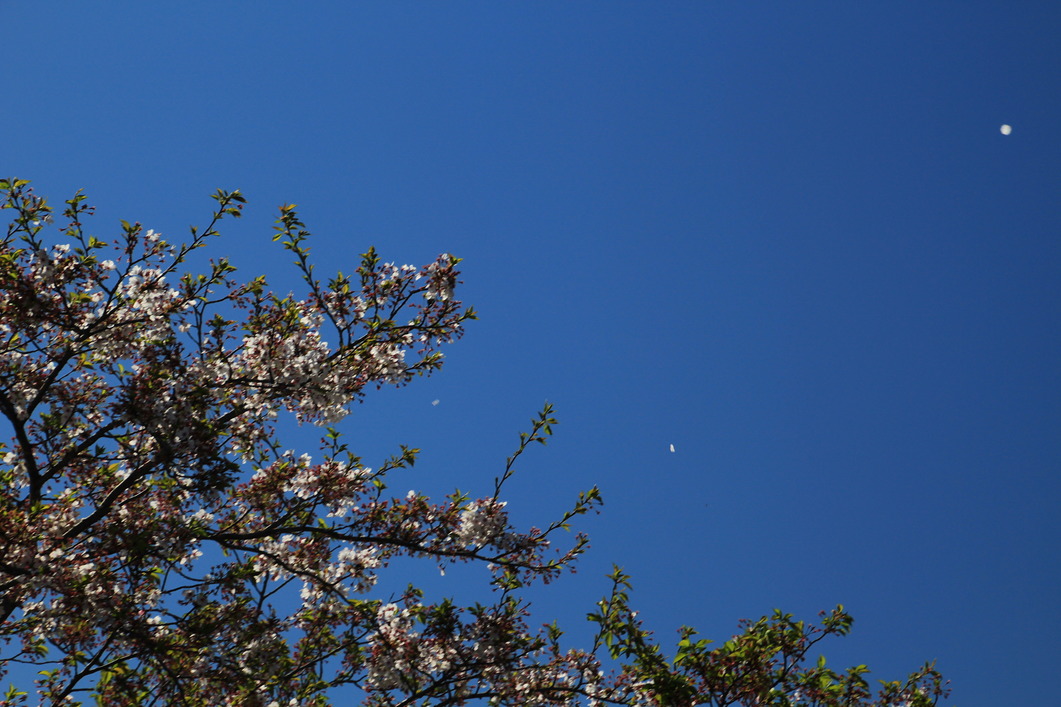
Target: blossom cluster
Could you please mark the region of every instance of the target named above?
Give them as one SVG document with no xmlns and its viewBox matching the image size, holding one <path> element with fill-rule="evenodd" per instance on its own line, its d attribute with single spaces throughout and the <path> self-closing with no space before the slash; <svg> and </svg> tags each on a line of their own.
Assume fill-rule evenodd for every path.
<svg viewBox="0 0 1061 707">
<path fill-rule="evenodd" d="M 306 232 L 291 206 L 282 208 L 277 239 L 296 254 L 306 282 L 305 297 L 277 297 L 260 277 L 240 284 L 227 260 L 212 261 L 206 273 L 181 274 L 177 268 L 215 236 L 218 220 L 241 213 L 242 195 L 218 191 L 215 219 L 186 245 L 171 245 L 159 233 L 123 221 L 121 235 L 110 244 L 87 234 L 83 221 L 91 211 L 80 194 L 68 201 L 59 245 L 45 244 L 43 232 L 53 219 L 50 207 L 21 180 L 2 183 L 13 219 L 0 245 L 0 412 L 13 433 L 0 449 L 0 642 L 0 672 L 11 659 L 51 665 L 37 687 L 42 699 L 64 699 L 88 687 L 109 704 L 122 704 L 139 690 L 213 704 L 300 700 L 333 684 L 355 683 L 371 691 L 390 684 L 368 656 L 379 653 L 389 622 L 373 600 L 359 599 L 376 586 L 378 574 L 395 556 L 432 557 L 435 562 L 483 561 L 507 582 L 554 574 L 573 554 L 548 558 L 548 532 L 519 533 L 510 527 L 501 503 L 469 502 L 460 495 L 438 504 L 415 494 L 391 499 L 386 493 L 386 473 L 414 463 L 416 451 L 407 449 L 372 469 L 362 464 L 329 428 L 320 459 L 277 447 L 277 423 L 284 410 L 302 421 L 327 426 L 340 421 L 369 386 L 403 384 L 442 365 L 438 347 L 459 338 L 472 313 L 456 299 L 459 259 L 445 253 L 423 268 L 382 262 L 372 249 L 363 256 L 355 277 L 338 276 L 326 285 L 316 279 L 306 257 Z M 342 664 L 325 684 L 314 667 L 335 658 Z M 404 667 L 401 672 L 446 670 L 441 660 Z M 283 612 L 289 594 L 299 610 Z"/>
</svg>

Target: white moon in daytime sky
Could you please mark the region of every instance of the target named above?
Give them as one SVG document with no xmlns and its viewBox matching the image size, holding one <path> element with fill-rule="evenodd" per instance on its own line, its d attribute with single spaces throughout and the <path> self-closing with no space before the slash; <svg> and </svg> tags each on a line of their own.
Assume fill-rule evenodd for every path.
<svg viewBox="0 0 1061 707">
<path fill-rule="evenodd" d="M 1010 135 L 1012 131 L 1012 127 L 1008 124 L 1004 124 L 1000 126 L 1000 131 L 1002 135 Z"/>
</svg>

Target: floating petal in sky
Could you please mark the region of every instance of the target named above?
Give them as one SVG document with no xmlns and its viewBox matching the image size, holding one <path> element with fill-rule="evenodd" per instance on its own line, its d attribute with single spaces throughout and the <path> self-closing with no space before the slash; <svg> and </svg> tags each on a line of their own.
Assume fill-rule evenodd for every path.
<svg viewBox="0 0 1061 707">
<path fill-rule="evenodd" d="M 675 448 L 674 444 L 670 444 L 669 447 L 670 452 L 675 452 Z"/>
<path fill-rule="evenodd" d="M 440 401 L 437 399 L 436 399 L 430 403 L 434 406 L 436 406 L 438 405 Z"/>
<path fill-rule="evenodd" d="M 1010 135 L 1012 131 L 1012 127 L 1008 124 L 1002 124 L 1000 128 L 1001 135 Z"/>
</svg>

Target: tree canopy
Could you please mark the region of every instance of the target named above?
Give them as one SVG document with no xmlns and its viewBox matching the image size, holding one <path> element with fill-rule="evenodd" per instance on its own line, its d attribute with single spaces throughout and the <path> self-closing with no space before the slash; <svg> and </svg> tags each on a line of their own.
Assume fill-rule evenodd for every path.
<svg viewBox="0 0 1061 707">
<path fill-rule="evenodd" d="M 842 607 L 823 613 L 817 627 L 780 612 L 743 623 L 735 637 L 716 645 L 684 627 L 672 654 L 659 647 L 629 604 L 630 578 L 616 567 L 610 592 L 587 614 L 596 631 L 591 646 L 571 647 L 556 624 L 535 625 L 523 588 L 555 579 L 587 548 L 584 535 L 563 536 L 577 516 L 600 508 L 598 489 L 585 490 L 561 517 L 539 528 L 517 529 L 506 514 L 504 491 L 520 457 L 533 443 L 545 443 L 556 421 L 548 405 L 535 417 L 499 476 L 477 495 L 457 492 L 441 499 L 388 492 L 388 473 L 414 464 L 419 450 L 405 447 L 381 462 L 364 461 L 344 443 L 338 425 L 368 388 L 405 384 L 442 366 L 441 347 L 458 339 L 475 313 L 457 298 L 460 259 L 445 253 L 423 268 L 386 262 L 370 247 L 353 273 L 318 280 L 307 246 L 308 232 L 292 204 L 281 207 L 273 238 L 293 253 L 305 287 L 299 297 L 274 295 L 263 276 L 241 282 L 227 257 L 188 273 L 194 251 L 216 245 L 222 219 L 240 216 L 245 200 L 240 192 L 217 191 L 212 219 L 179 246 L 137 223 L 124 222 L 113 239 L 96 238 L 85 225 L 92 210 L 79 191 L 57 215 L 24 179 L 0 180 L 9 221 L 0 248 L 0 410 L 11 436 L 0 443 L 0 672 L 24 677 L 23 663 L 41 671 L 35 685 L 11 685 L 0 704 L 181 705 L 328 705 L 337 687 L 358 688 L 366 705 L 935 705 L 947 695 L 945 683 L 931 664 L 871 692 L 864 664 L 837 672 L 811 653 L 821 639 L 849 632 L 852 620 Z M 465 604 L 457 597 L 431 603 L 414 584 L 399 595 L 377 596 L 379 572 L 397 557 L 418 558 L 427 568 L 477 562 L 489 567 L 494 601 Z M 310 453 L 285 446 L 280 421 L 285 413 L 321 429 L 320 445 Z"/>
</svg>

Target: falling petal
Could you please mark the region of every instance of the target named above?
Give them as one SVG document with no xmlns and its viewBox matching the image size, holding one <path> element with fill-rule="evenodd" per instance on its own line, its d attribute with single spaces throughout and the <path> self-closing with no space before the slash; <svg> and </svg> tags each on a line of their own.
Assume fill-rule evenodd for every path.
<svg viewBox="0 0 1061 707">
<path fill-rule="evenodd" d="M 670 452 L 675 452 L 675 448 L 674 444 L 670 444 L 669 447 Z"/>
<path fill-rule="evenodd" d="M 1008 124 L 1004 124 L 1000 126 L 1000 131 L 1002 135 L 1010 135 L 1012 131 L 1012 127 Z"/>
<path fill-rule="evenodd" d="M 431 403 L 433 406 L 437 406 L 438 405 L 440 401 L 437 399 L 436 399 Z"/>
</svg>

